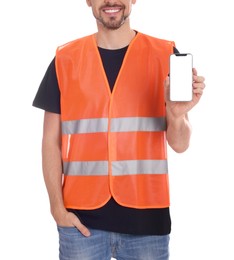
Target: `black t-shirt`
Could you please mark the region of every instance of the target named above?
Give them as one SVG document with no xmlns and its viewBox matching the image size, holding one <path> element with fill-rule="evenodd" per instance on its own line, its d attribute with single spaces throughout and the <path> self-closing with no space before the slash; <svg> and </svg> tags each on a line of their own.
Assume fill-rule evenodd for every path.
<svg viewBox="0 0 234 260">
<path fill-rule="evenodd" d="M 153 209 L 137 209 L 120 206 L 112 197 L 103 207 L 93 210 L 87 210 L 67 209 L 77 215 L 83 224 L 91 228 L 104 230 L 114 232 L 139 235 L 168 235 L 171 231 L 171 221 L 169 208 Z M 33 102 L 33 106 L 40 108 L 46 111 L 60 114 L 60 92 L 57 79 L 55 67 L 55 57 L 50 64 L 39 87 L 38 91 Z M 111 91 L 112 91 L 116 79 L 122 64 L 123 59 L 128 47 L 116 50 L 111 50 L 99 48 L 99 51 L 107 77 Z M 176 48 L 174 48 L 174 53 L 178 52 Z"/>
</svg>

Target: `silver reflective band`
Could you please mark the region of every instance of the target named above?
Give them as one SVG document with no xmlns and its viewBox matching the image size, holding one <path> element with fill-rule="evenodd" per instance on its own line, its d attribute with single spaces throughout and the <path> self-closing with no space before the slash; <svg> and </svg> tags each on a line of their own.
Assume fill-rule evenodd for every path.
<svg viewBox="0 0 234 260">
<path fill-rule="evenodd" d="M 168 173 L 168 169 L 167 160 L 125 160 L 123 161 L 116 161 L 112 163 L 112 175 L 115 176 L 127 175 L 140 174 L 166 174 Z"/>
<path fill-rule="evenodd" d="M 167 160 L 126 160 L 122 161 L 116 161 L 112 162 L 112 175 L 115 176 L 129 175 L 144 174 L 167 174 L 168 172 Z M 108 161 L 90 161 L 82 162 L 64 162 L 63 165 L 64 174 L 71 176 L 108 176 Z"/>
<path fill-rule="evenodd" d="M 166 117 L 126 117 L 124 118 L 115 118 L 111 119 L 111 132 L 115 132 L 148 131 L 166 131 Z M 93 119 L 85 119 L 69 121 L 62 121 L 62 134 L 76 134 L 89 133 L 108 132 L 108 118 L 97 118 Z"/>
<path fill-rule="evenodd" d="M 68 121 L 63 121 L 62 124 L 62 133 L 65 134 L 91 133 L 102 132 L 107 132 L 108 128 L 108 118 L 97 118 L 93 119 L 84 119 Z"/>
<path fill-rule="evenodd" d="M 107 176 L 108 174 L 108 161 L 89 161 L 85 162 L 63 162 L 63 171 L 65 175 L 74 176 Z"/>
<path fill-rule="evenodd" d="M 166 129 L 166 118 L 164 117 L 156 117 L 158 118 L 152 117 L 130 117 L 128 118 L 113 118 L 111 121 L 111 132 L 122 132 L 141 131 L 165 131 Z"/>
</svg>

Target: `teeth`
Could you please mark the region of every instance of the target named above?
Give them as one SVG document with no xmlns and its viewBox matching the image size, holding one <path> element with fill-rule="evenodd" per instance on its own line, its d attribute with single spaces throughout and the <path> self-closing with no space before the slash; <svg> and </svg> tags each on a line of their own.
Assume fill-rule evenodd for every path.
<svg viewBox="0 0 234 260">
<path fill-rule="evenodd" d="M 106 13 L 115 13 L 119 11 L 119 9 L 112 9 L 108 10 L 105 10 Z"/>
</svg>

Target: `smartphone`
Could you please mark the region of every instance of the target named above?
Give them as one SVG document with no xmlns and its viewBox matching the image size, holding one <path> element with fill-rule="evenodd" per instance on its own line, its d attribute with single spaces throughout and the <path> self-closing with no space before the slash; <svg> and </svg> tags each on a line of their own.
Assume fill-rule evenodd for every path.
<svg viewBox="0 0 234 260">
<path fill-rule="evenodd" d="M 193 66 L 193 58 L 192 54 L 188 53 L 177 53 L 175 54 L 171 54 L 170 57 L 170 100 L 173 101 L 191 101 L 192 99 L 193 94 L 192 90 L 193 76 L 192 70 Z"/>
</svg>

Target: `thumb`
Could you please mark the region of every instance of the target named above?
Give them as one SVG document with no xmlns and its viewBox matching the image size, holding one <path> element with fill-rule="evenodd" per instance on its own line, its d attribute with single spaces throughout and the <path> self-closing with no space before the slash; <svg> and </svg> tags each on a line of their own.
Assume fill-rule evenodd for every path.
<svg viewBox="0 0 234 260">
<path fill-rule="evenodd" d="M 73 225 L 80 231 L 80 233 L 86 237 L 89 237 L 91 234 L 89 230 L 86 226 L 82 224 L 80 220 L 76 217 L 75 217 L 73 221 Z"/>
<path fill-rule="evenodd" d="M 169 100 L 170 92 L 170 81 L 168 76 L 167 76 L 164 82 L 164 91 L 165 101 L 168 101 Z"/>
</svg>

